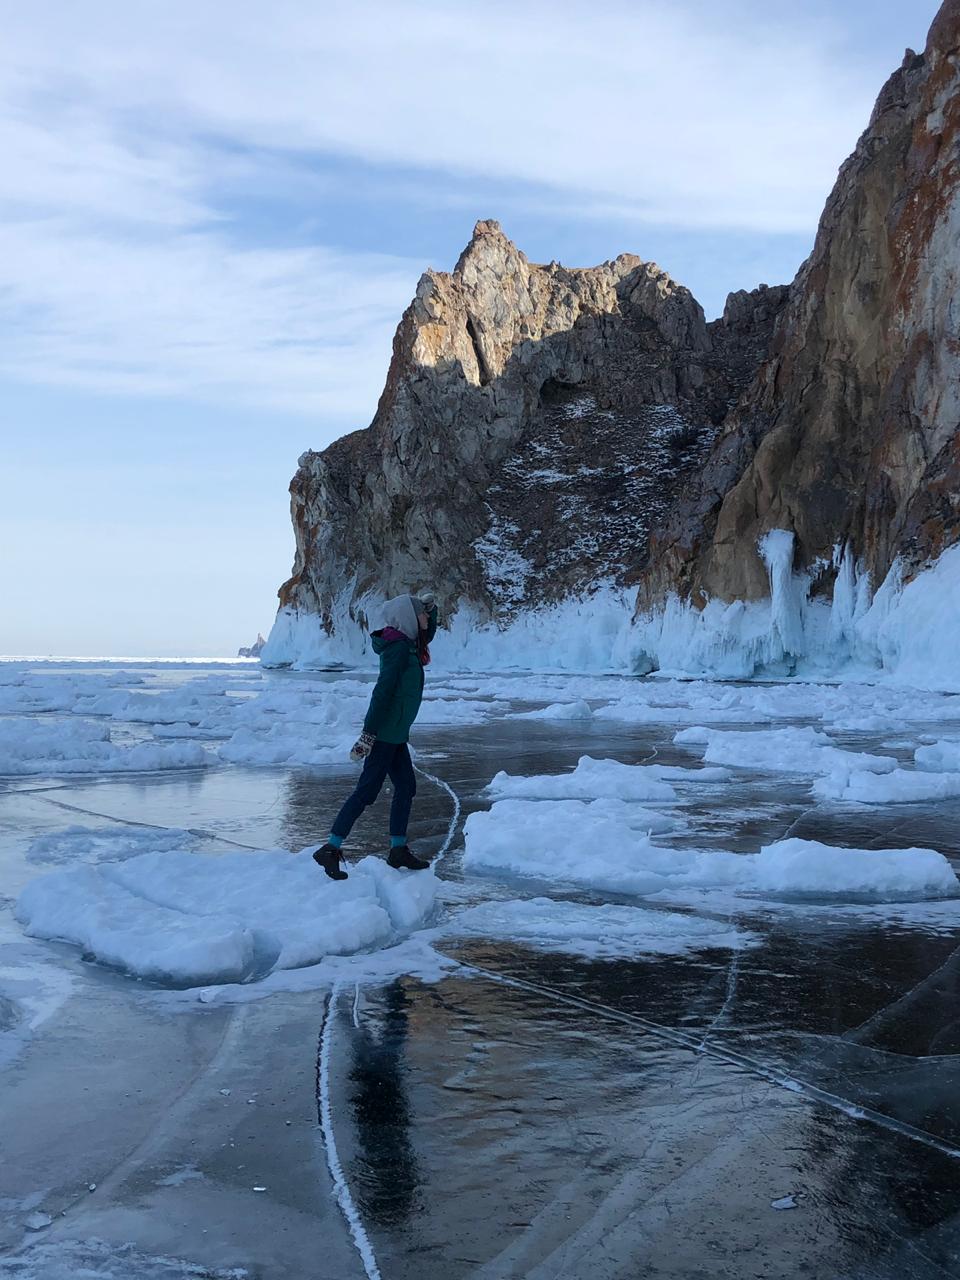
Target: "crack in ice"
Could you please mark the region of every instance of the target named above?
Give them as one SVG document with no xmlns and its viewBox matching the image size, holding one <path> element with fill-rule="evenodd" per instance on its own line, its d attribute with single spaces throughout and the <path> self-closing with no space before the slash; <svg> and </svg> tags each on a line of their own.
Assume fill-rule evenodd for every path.
<svg viewBox="0 0 960 1280">
<path fill-rule="evenodd" d="M 329 996 L 319 1039 L 316 1073 L 316 1098 L 318 1117 L 328 1168 L 333 1182 L 336 1199 L 345 1219 L 369 1280 L 381 1280 L 376 1258 L 342 1168 L 335 1140 L 330 1095 L 330 1056 L 337 1001 L 342 985 L 339 981 L 334 983 Z"/>
<path fill-rule="evenodd" d="M 459 798 L 451 786 L 442 779 L 426 771 L 415 763 L 414 768 L 426 779 L 434 783 L 446 791 L 453 801 L 454 811 L 450 821 L 446 837 L 436 855 L 431 861 L 435 867 L 450 849 L 454 838 L 461 813 L 461 804 Z"/>
<path fill-rule="evenodd" d="M 639 1026 L 653 1035 L 679 1047 L 710 1056 L 742 1068 L 778 1087 L 829 1107 L 857 1120 L 863 1120 L 956 1159 L 960 1159 L 960 1149 L 924 1130 L 834 1094 L 800 1078 L 784 1074 L 758 1059 L 729 1048 L 699 1042 L 696 1036 L 678 1029 L 653 1022 L 640 1016 L 564 993 L 550 987 L 501 974 L 472 964 L 458 962 L 464 969 L 499 983 L 536 994 L 554 1001 L 591 1012 L 629 1026 Z"/>
</svg>

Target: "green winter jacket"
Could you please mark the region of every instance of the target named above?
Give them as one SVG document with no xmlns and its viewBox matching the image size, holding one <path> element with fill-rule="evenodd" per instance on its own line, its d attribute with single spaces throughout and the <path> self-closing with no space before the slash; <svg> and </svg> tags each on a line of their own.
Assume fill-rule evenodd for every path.
<svg viewBox="0 0 960 1280">
<path fill-rule="evenodd" d="M 373 649 L 380 657 L 380 672 L 362 728 L 382 742 L 399 744 L 407 742 L 411 726 L 420 709 L 424 684 L 424 671 L 418 656 L 416 641 L 404 639 L 384 640 L 382 631 L 372 632 Z M 437 611 L 434 607 L 429 614 L 429 625 L 426 634 L 427 644 L 434 638 L 437 624 Z"/>
</svg>

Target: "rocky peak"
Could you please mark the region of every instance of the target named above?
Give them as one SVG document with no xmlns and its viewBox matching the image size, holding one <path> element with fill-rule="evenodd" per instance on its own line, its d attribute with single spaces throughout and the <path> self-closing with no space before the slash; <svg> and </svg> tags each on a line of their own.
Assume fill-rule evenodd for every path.
<svg viewBox="0 0 960 1280">
<path fill-rule="evenodd" d="M 590 269 L 530 263 L 494 221 L 480 221 L 452 272 L 426 271 L 398 327 L 386 383 L 372 426 L 302 458 L 290 490 L 298 550 L 293 577 L 281 590 L 281 603 L 293 610 L 319 613 L 329 629 L 346 593 L 357 611 L 368 593 L 392 595 L 429 580 L 450 609 L 463 602 L 498 618 L 606 580 L 631 582 L 645 561 L 648 530 L 711 442 L 716 428 L 761 355 L 783 297 L 772 289 L 737 296 L 724 320 L 708 327 L 693 295 L 657 266 L 628 253 Z"/>
</svg>

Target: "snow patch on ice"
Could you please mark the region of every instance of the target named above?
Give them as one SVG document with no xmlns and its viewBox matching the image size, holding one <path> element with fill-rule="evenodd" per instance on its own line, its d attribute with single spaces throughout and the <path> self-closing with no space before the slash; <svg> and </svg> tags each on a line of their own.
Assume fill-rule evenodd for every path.
<svg viewBox="0 0 960 1280">
<path fill-rule="evenodd" d="M 21 893 L 14 913 L 30 936 L 72 942 L 100 961 L 140 977 L 181 985 L 247 981 L 273 970 L 315 964 L 327 955 L 358 952 L 384 946 L 423 923 L 433 910 L 438 884 L 433 872 L 407 873 L 391 870 L 382 859 L 367 857 L 351 867 L 350 880 L 332 886 L 306 853 L 294 857 L 283 849 L 246 854 L 204 855 L 181 852 L 152 852 L 122 862 L 50 873 L 30 883 Z"/>
<path fill-rule="evenodd" d="M 527 712 L 514 713 L 509 718 L 524 720 L 562 721 L 576 720 L 583 721 L 591 720 L 593 714 L 588 704 L 583 699 L 578 701 L 553 703 L 543 708 Z"/>
<path fill-rule="evenodd" d="M 583 755 L 574 770 L 568 774 L 527 776 L 510 775 L 503 771 L 497 773 L 485 789 L 488 795 L 534 799 L 578 799 L 613 798 L 657 802 L 671 802 L 677 797 L 674 788 L 662 778 L 661 770 L 655 766 L 628 765 L 615 760 L 600 760 Z"/>
<path fill-rule="evenodd" d="M 914 753 L 915 764 L 918 769 L 933 772 L 960 772 L 960 741 L 952 740 L 941 740 L 931 744 L 922 746 L 916 749 Z"/>
<path fill-rule="evenodd" d="M 195 743 L 142 743 L 123 746 L 112 741 L 109 726 L 83 722 L 49 723 L 18 717 L 0 722 L 0 775 L 15 776 L 77 774 L 107 772 L 134 772 L 205 767 L 211 763 L 211 756 Z"/>
<path fill-rule="evenodd" d="M 629 957 L 640 954 L 676 955 L 709 948 L 742 948 L 759 940 L 748 932 L 732 928 L 729 924 L 688 915 L 617 905 L 591 906 L 541 897 L 537 898 L 487 902 L 458 913 L 448 928 L 455 936 L 504 937 L 538 949 L 597 957 Z"/>
<path fill-rule="evenodd" d="M 471 871 L 494 871 L 581 884 L 602 891 L 644 895 L 684 888 L 729 888 L 766 895 L 857 896 L 878 899 L 922 898 L 957 894 L 960 887 L 947 859 L 933 849 L 865 850 L 833 847 L 791 838 L 763 847 L 756 855 L 661 846 L 623 820 L 622 814 L 604 814 L 602 806 L 592 805 L 576 824 L 551 801 L 527 802 L 502 799 L 486 811 L 474 812 L 466 820 L 464 868 Z"/>
<path fill-rule="evenodd" d="M 679 731 L 673 738 L 678 745 L 704 745 L 703 759 L 713 763 L 767 771 L 820 775 L 839 768 L 850 772 L 865 771 L 877 774 L 894 772 L 898 762 L 892 757 L 847 751 L 837 747 L 828 735 L 809 727 L 788 727 L 777 729 L 742 731 L 728 731 L 696 726 Z"/>
<path fill-rule="evenodd" d="M 182 829 L 124 825 L 100 828 L 72 826 L 40 836 L 30 842 L 26 855 L 28 861 L 43 864 L 68 864 L 95 863 L 124 860 L 148 852 L 190 849 L 196 842 L 196 837 Z"/>
<path fill-rule="evenodd" d="M 879 805 L 937 801 L 960 796 L 960 773 L 953 772 L 935 773 L 922 770 L 912 771 L 896 769 L 881 776 L 871 773 L 856 771 L 840 766 L 815 782 L 813 791 L 821 799 L 847 801 Z"/>
</svg>

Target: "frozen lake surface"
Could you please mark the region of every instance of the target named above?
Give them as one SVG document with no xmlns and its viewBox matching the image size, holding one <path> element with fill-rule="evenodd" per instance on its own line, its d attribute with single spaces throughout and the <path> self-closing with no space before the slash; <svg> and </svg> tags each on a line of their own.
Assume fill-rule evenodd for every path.
<svg viewBox="0 0 960 1280">
<path fill-rule="evenodd" d="M 321 842 L 357 771 L 345 760 L 370 694 L 366 674 L 262 673 L 257 666 L 36 665 L 0 663 L 0 1112 L 0 1277 L 36 1278 L 237 1276 L 326 1278 L 689 1277 L 928 1280 L 960 1273 L 960 697 L 883 686 L 722 683 L 540 675 L 433 677 L 414 738 L 420 775 L 410 840 L 435 871 L 403 874 L 384 867 L 387 800 L 363 816 L 348 843 L 350 881 L 334 885 L 299 851 Z"/>
</svg>

